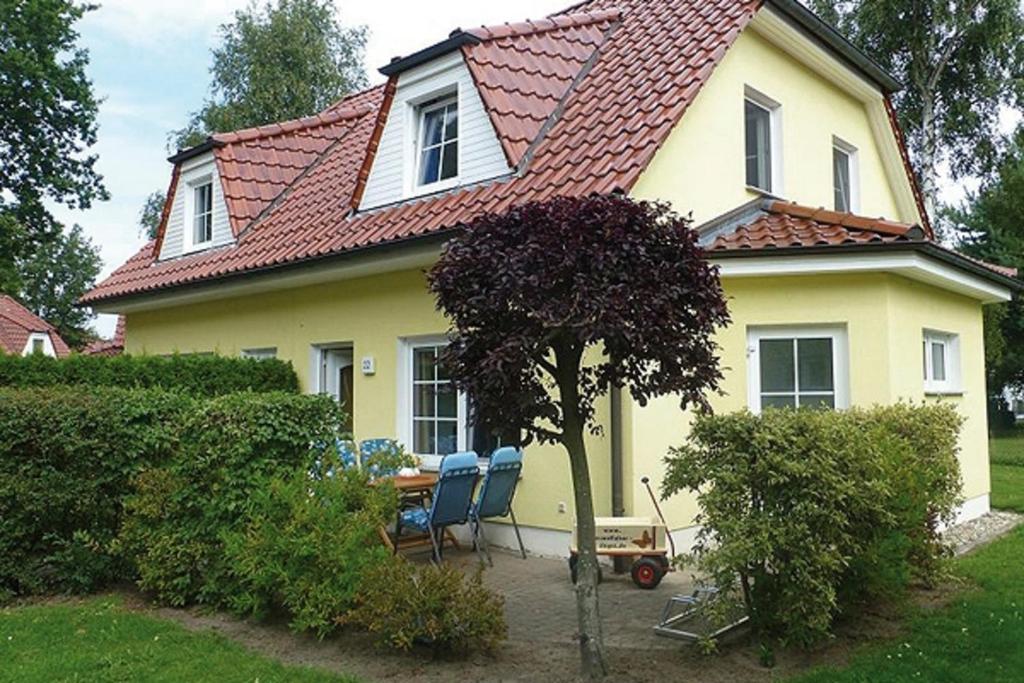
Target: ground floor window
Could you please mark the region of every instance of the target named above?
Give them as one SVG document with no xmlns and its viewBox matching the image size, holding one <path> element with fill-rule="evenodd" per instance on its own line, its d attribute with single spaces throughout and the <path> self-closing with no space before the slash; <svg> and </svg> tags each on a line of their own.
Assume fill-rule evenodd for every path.
<svg viewBox="0 0 1024 683">
<path fill-rule="evenodd" d="M 749 365 L 748 402 L 752 411 L 759 412 L 764 408 L 801 407 L 824 409 L 844 408 L 849 406 L 847 373 L 848 359 L 846 331 L 843 327 L 773 327 L 751 327 L 748 332 L 748 351 Z"/>
<path fill-rule="evenodd" d="M 277 355 L 277 351 L 276 347 L 265 347 L 263 348 L 242 349 L 240 354 L 242 358 L 261 360 L 275 359 Z"/>
</svg>

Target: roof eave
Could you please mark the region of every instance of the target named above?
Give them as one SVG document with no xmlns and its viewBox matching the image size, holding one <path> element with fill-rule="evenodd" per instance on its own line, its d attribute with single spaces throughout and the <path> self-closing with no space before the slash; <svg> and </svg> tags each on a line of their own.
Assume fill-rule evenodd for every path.
<svg viewBox="0 0 1024 683">
<path fill-rule="evenodd" d="M 1017 292 L 1024 292 L 1024 282 L 987 268 L 951 250 L 929 241 L 906 241 L 904 242 L 885 242 L 833 245 L 786 247 L 777 247 L 761 249 L 723 249 L 706 251 L 706 257 L 712 260 L 740 258 L 759 258 L 803 256 L 844 253 L 868 253 L 902 251 L 918 252 L 942 261 L 950 265 Z"/>
<path fill-rule="evenodd" d="M 869 56 L 797 0 L 765 0 L 765 4 L 774 9 L 839 55 L 888 94 L 901 90 L 904 86 Z"/>
<path fill-rule="evenodd" d="M 482 41 L 470 33 L 460 30 L 455 30 L 447 39 L 404 57 L 395 59 L 383 67 L 379 68 L 379 72 L 384 75 L 390 77 L 445 55 L 460 48 L 465 45 L 477 44 Z"/>
</svg>

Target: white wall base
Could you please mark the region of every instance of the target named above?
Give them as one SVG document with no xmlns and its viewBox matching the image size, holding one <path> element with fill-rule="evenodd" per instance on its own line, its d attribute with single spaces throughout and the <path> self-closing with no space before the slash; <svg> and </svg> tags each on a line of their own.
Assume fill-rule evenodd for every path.
<svg viewBox="0 0 1024 683">
<path fill-rule="evenodd" d="M 956 515 L 954 526 L 980 517 L 991 512 L 989 493 L 984 495 L 966 500 L 959 508 Z"/>
</svg>

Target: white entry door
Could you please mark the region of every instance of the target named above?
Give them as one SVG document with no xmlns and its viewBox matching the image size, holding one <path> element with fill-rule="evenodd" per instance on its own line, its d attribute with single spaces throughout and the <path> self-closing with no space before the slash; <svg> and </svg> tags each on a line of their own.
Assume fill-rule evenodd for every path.
<svg viewBox="0 0 1024 683">
<path fill-rule="evenodd" d="M 353 427 L 352 418 L 354 406 L 353 367 L 353 352 L 351 348 L 325 348 L 320 350 L 320 365 L 319 388 L 320 393 L 328 394 L 338 401 L 345 413 L 346 419 L 344 426 L 345 431 L 351 433 Z"/>
</svg>

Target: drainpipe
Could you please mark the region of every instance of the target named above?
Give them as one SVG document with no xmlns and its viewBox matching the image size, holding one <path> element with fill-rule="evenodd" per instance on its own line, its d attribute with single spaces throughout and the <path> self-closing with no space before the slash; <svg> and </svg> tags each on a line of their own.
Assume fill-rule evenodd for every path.
<svg viewBox="0 0 1024 683">
<path fill-rule="evenodd" d="M 612 516 L 621 517 L 625 515 L 624 500 L 622 423 L 622 393 L 621 388 L 613 386 L 610 392 L 610 429 Z M 629 563 L 626 558 L 615 556 L 614 561 L 614 569 L 617 574 L 625 573 L 628 569 Z"/>
</svg>

